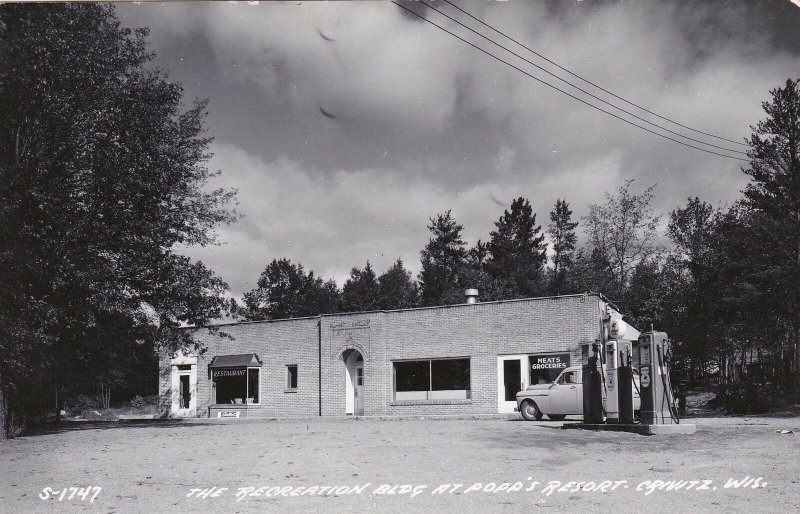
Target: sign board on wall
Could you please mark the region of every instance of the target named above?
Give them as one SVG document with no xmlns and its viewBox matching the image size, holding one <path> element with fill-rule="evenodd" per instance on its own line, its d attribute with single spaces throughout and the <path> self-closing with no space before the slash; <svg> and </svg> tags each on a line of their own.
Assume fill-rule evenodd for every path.
<svg viewBox="0 0 800 514">
<path fill-rule="evenodd" d="M 570 353 L 559 353 L 537 354 L 529 356 L 530 384 L 545 383 L 551 383 L 560 374 L 563 369 L 570 366 L 571 360 Z"/>
<path fill-rule="evenodd" d="M 239 418 L 240 416 L 240 411 L 220 411 L 216 414 L 218 418 Z"/>
<path fill-rule="evenodd" d="M 243 368 L 238 369 L 218 369 L 212 370 L 212 376 L 216 378 L 217 377 L 230 376 L 245 376 L 247 370 Z"/>
<path fill-rule="evenodd" d="M 549 369 L 554 369 L 559 371 L 559 372 L 570 365 L 570 353 L 554 353 L 552 354 L 545 354 L 531 355 L 530 358 L 531 370 Z"/>
</svg>

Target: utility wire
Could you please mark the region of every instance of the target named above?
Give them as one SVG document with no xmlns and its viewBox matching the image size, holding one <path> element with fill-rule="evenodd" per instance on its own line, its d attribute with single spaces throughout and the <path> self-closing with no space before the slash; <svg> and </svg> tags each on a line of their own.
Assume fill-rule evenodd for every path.
<svg viewBox="0 0 800 514">
<path fill-rule="evenodd" d="M 642 106 L 628 100 L 573 72 L 566 68 L 551 60 L 545 56 L 504 33 L 481 20 L 448 0 L 442 0 L 469 17 L 520 46 L 544 60 L 571 75 L 626 103 L 652 115 L 681 127 L 704 135 L 736 144 L 749 147 L 749 144 L 744 143 L 702 131 L 680 123 L 664 116 L 658 114 Z"/>
<path fill-rule="evenodd" d="M 708 143 L 698 139 L 693 138 L 672 130 L 639 116 L 603 99 L 580 87 L 527 59 L 521 55 L 502 45 L 475 30 L 434 7 L 423 0 L 421 3 L 454 22 L 502 49 L 521 59 L 531 65 L 566 84 L 591 97 L 634 118 L 672 134 L 700 144 L 726 151 L 743 155 L 747 155 L 745 152 Z"/>
<path fill-rule="evenodd" d="M 570 97 L 586 105 L 645 131 L 658 136 L 688 147 L 708 153 L 720 156 L 745 162 L 749 162 L 749 160 L 713 151 L 684 142 L 654 131 L 594 105 L 535 76 L 482 48 L 472 43 L 399 3 L 395 0 L 392 0 L 392 3 L 427 22 L 443 31 L 480 51 L 537 81 Z"/>
</svg>

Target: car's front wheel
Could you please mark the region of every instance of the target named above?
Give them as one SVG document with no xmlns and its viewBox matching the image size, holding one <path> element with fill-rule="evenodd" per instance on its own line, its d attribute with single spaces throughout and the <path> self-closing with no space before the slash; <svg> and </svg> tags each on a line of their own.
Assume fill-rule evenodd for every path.
<svg viewBox="0 0 800 514">
<path fill-rule="evenodd" d="M 524 419 L 529 421 L 536 420 L 542 420 L 543 415 L 536 404 L 531 400 L 526 400 L 522 402 L 520 407 L 520 411 Z"/>
</svg>

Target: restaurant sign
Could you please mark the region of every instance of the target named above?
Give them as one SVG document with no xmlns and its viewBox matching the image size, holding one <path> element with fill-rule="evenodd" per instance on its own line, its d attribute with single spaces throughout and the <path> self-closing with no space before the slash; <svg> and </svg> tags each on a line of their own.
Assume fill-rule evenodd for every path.
<svg viewBox="0 0 800 514">
<path fill-rule="evenodd" d="M 242 368 L 240 369 L 218 369 L 212 370 L 212 377 L 232 377 L 245 376 L 246 372 L 246 369 Z"/>
</svg>

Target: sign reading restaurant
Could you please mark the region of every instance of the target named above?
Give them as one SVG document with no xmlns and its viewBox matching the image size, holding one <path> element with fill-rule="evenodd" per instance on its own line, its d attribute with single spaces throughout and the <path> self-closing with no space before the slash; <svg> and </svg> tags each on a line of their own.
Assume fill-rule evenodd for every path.
<svg viewBox="0 0 800 514">
<path fill-rule="evenodd" d="M 239 369 L 216 369 L 212 371 L 212 377 L 233 376 L 245 376 L 247 369 L 241 368 Z"/>
</svg>

